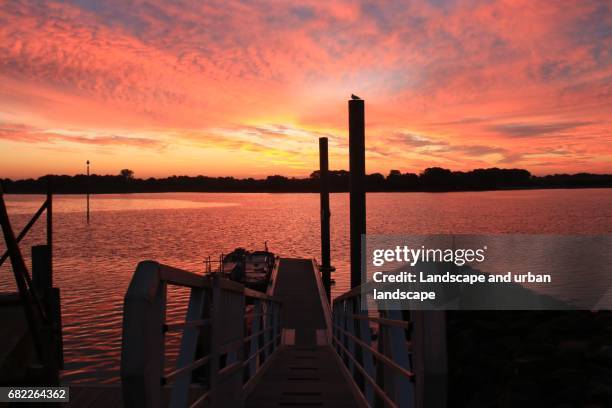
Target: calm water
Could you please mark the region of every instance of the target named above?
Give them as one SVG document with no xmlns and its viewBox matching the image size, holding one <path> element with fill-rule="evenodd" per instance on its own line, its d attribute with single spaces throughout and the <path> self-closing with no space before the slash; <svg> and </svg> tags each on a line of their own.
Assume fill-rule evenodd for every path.
<svg viewBox="0 0 612 408">
<path fill-rule="evenodd" d="M 171 193 L 159 194 L 105 195 L 92 197 L 92 221 L 88 226 L 85 221 L 85 201 L 83 196 L 57 196 L 54 201 L 55 283 L 62 291 L 66 370 L 63 377 L 66 382 L 118 382 L 123 297 L 136 265 L 140 260 L 151 259 L 197 272 L 203 271 L 202 259 L 242 246 L 257 249 L 267 241 L 270 249 L 283 256 L 319 257 L 319 196 L 315 194 L 237 194 Z M 368 194 L 367 230 L 371 233 L 406 234 L 455 233 L 612 234 L 612 189 L 582 189 L 449 193 L 386 193 Z M 336 267 L 334 294 L 342 293 L 348 287 L 348 194 L 333 194 L 331 198 L 332 222 L 332 262 Z M 44 200 L 43 196 L 7 195 L 6 199 L 14 229 L 19 231 Z M 24 253 L 33 244 L 44 243 L 44 222 L 32 230 L 22 246 Z M 0 291 L 14 290 L 11 272 L 6 262 L 0 269 Z M 180 305 L 185 297 L 183 292 L 171 292 L 172 303 Z M 171 318 L 181 313 L 177 307 Z"/>
</svg>

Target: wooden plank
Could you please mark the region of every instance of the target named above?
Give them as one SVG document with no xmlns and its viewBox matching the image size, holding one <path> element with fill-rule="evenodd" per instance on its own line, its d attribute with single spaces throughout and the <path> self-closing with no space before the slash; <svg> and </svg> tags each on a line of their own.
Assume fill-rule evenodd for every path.
<svg viewBox="0 0 612 408">
<path fill-rule="evenodd" d="M 264 374 L 254 391 L 250 394 L 245 403 L 245 407 L 272 407 L 298 405 L 307 405 L 327 407 L 353 407 L 358 406 L 349 386 L 338 365 L 334 364 L 335 359 L 329 346 L 319 347 L 286 347 L 279 351 L 270 368 Z"/>
</svg>

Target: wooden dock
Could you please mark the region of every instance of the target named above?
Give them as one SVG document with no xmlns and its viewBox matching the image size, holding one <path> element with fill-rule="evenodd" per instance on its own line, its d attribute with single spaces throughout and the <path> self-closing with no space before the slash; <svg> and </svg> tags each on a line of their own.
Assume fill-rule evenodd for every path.
<svg viewBox="0 0 612 408">
<path fill-rule="evenodd" d="M 312 406 L 335 407 L 356 407 L 357 403 L 339 366 L 335 364 L 333 352 L 326 339 L 327 325 L 321 295 L 317 281 L 316 271 L 312 261 L 307 259 L 281 259 L 273 293 L 284 305 L 281 311 L 281 326 L 285 334 L 285 346 L 279 353 L 254 390 L 248 397 L 246 403 L 246 407 Z"/>
<path fill-rule="evenodd" d="M 122 384 L 97 386 L 81 385 L 71 386 L 69 403 L 62 406 L 99 408 L 116 407 L 272 407 L 295 406 L 346 407 L 445 407 L 444 366 L 424 361 L 441 361 L 445 355 L 444 347 L 431 348 L 428 336 L 427 319 L 414 312 L 415 321 L 405 321 L 401 312 L 379 311 L 379 316 L 372 316 L 360 308 L 361 291 L 357 287 L 339 297 L 329 306 L 318 266 L 313 259 L 282 258 L 274 272 L 272 282 L 267 294 L 253 291 L 217 275 L 204 276 L 150 261 L 141 262 L 135 272 L 125 299 L 121 370 Z M 169 284 L 192 288 L 184 323 L 165 324 L 166 291 Z M 168 330 L 182 332 L 181 348 L 176 367 L 163 367 L 165 334 Z"/>
<path fill-rule="evenodd" d="M 246 398 L 244 406 L 249 407 L 314 406 L 329 407 L 354 407 L 358 404 L 339 365 L 335 363 L 335 359 L 327 337 L 329 320 L 329 306 L 324 305 L 316 266 L 311 259 L 281 258 L 271 293 L 283 306 L 280 312 L 280 324 L 283 335 L 283 344 Z M 117 385 L 94 386 L 76 385 L 71 388 L 71 400 L 67 407 L 76 407 L 105 408 L 109 406 L 124 406 L 121 387 Z M 163 387 L 161 394 L 161 406 L 167 406 L 170 402 L 170 387 Z M 193 402 L 197 400 L 198 388 L 191 386 L 188 401 Z"/>
</svg>

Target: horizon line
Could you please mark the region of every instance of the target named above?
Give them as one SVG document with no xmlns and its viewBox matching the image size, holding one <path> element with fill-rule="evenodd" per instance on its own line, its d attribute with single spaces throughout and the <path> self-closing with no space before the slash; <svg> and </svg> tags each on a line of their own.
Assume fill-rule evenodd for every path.
<svg viewBox="0 0 612 408">
<path fill-rule="evenodd" d="M 378 171 L 365 174 L 368 176 L 379 174 L 387 178 L 394 171 L 400 171 L 400 175 L 413 175 L 420 176 L 428 169 L 439 169 L 448 170 L 454 173 L 468 173 L 480 170 L 518 170 L 527 171 L 531 177 L 543 177 L 561 175 L 577 175 L 584 174 L 600 176 L 612 176 L 612 173 L 594 173 L 586 171 L 572 172 L 556 172 L 544 174 L 536 174 L 525 168 L 515 167 L 480 167 L 467 170 L 451 170 L 453 169 L 437 166 L 425 168 L 419 172 L 413 172 L 409 171 L 403 172 L 396 169 L 390 169 L 386 174 Z M 173 174 L 162 176 L 149 176 L 137 177 L 135 171 L 131 178 L 140 180 L 149 179 L 165 179 L 175 177 L 184 177 L 195 178 L 199 177 L 212 178 L 229 178 L 246 180 L 250 179 L 257 180 L 264 180 L 270 177 L 281 177 L 289 179 L 308 179 L 312 177 L 312 174 L 321 170 L 315 169 L 310 174 L 301 176 L 290 176 L 276 173 L 265 175 L 244 176 L 228 175 L 221 175 L 215 176 L 203 174 Z M 87 177 L 87 173 L 63 174 L 48 173 L 37 177 L 24 177 L 20 178 L 0 177 L 0 180 L 20 181 L 25 180 L 39 180 L 48 177 L 73 177 L 82 176 Z M 103 174 L 91 173 L 90 176 L 105 177 L 121 176 L 121 170 L 114 174 L 110 173 Z M 330 176 L 334 173 L 345 172 L 350 175 L 350 171 L 344 169 L 330 170 L 329 169 Z"/>
</svg>

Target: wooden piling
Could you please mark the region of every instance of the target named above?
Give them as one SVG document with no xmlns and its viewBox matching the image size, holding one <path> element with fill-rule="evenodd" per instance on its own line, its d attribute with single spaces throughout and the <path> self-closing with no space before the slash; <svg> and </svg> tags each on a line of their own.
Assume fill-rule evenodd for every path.
<svg viewBox="0 0 612 408">
<path fill-rule="evenodd" d="M 349 113 L 349 158 L 350 180 L 350 242 L 351 276 L 351 288 L 361 285 L 362 244 L 361 239 L 366 231 L 365 163 L 365 105 L 364 100 L 358 99 L 353 99 L 348 101 Z"/>
<path fill-rule="evenodd" d="M 53 287 L 53 278 L 51 270 L 51 255 L 49 245 L 32 246 L 32 286 L 35 292 L 36 299 L 42 299 L 42 305 L 46 319 L 47 326 L 44 333 L 47 358 L 47 375 L 51 382 L 59 382 L 59 370 L 63 368 L 63 340 L 62 329 L 60 289 Z"/>
<path fill-rule="evenodd" d="M 51 259 L 48 245 L 38 245 L 32 247 L 32 280 L 33 286 L 39 295 L 43 294 L 47 288 L 51 288 L 53 286 L 51 270 L 50 268 L 51 264 Z"/>
<path fill-rule="evenodd" d="M 46 223 L 47 221 L 46 230 L 47 239 L 48 255 L 48 263 L 49 275 L 52 277 L 53 271 L 53 261 L 52 263 L 53 255 L 53 205 L 52 188 L 51 181 L 52 180 L 48 179 L 47 187 L 46 206 Z M 52 278 L 51 278 L 50 282 L 52 282 Z"/>
<path fill-rule="evenodd" d="M 328 139 L 322 136 L 319 140 L 320 168 L 320 196 L 321 218 L 321 259 L 322 263 L 320 267 L 322 275 L 322 281 L 328 302 L 331 298 L 331 272 L 335 269 L 331 266 L 330 243 L 330 221 L 329 186 L 328 144 Z"/>
</svg>

